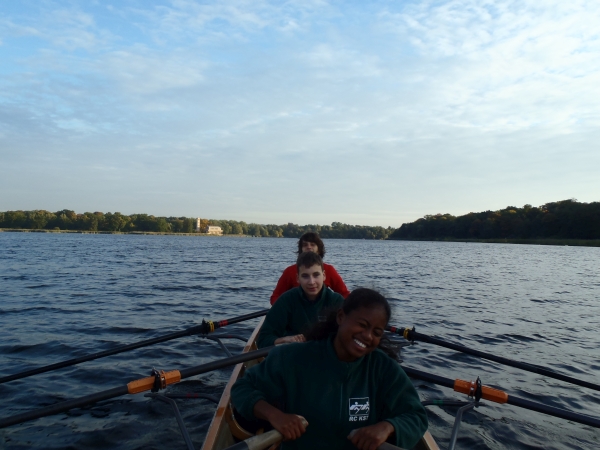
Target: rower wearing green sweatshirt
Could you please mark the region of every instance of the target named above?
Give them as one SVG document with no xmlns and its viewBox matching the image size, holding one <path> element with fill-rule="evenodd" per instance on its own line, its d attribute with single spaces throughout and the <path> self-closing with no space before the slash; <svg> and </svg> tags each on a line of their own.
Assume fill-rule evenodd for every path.
<svg viewBox="0 0 600 450">
<path fill-rule="evenodd" d="M 307 342 L 277 347 L 271 351 L 265 361 L 247 370 L 244 376 L 231 388 L 232 402 L 238 413 L 248 420 L 266 420 L 285 437 L 281 450 L 348 449 L 372 450 L 387 441 L 404 448 L 412 448 L 424 434 L 428 425 L 426 412 L 411 382 L 395 359 L 396 355 L 384 346 L 381 340 L 391 314 L 389 305 L 384 297 L 371 289 L 357 289 L 348 296 L 339 310 L 330 314 L 325 322 L 320 322 L 305 334 Z M 301 419 L 309 422 L 306 427 Z"/>
<path fill-rule="evenodd" d="M 268 312 L 257 340 L 257 346 L 261 348 L 277 344 L 293 342 L 302 342 L 306 339 L 302 333 L 308 329 L 329 311 L 338 309 L 344 300 L 341 295 L 332 291 L 324 285 L 325 275 L 322 258 L 315 252 L 302 252 L 297 259 L 297 275 L 300 286 L 289 290 L 280 296 L 277 301 Z"/>
</svg>

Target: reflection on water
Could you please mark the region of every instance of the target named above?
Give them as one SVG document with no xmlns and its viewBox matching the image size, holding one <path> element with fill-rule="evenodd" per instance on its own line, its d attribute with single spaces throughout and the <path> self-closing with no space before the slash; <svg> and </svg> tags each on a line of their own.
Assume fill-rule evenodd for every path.
<svg viewBox="0 0 600 450">
<path fill-rule="evenodd" d="M 207 319 L 219 320 L 268 307 L 268 298 L 281 271 L 294 261 L 295 239 L 212 238 L 179 236 L 79 235 L 68 234 L 0 233 L 0 376 L 184 329 Z M 375 287 L 392 299 L 394 326 L 416 326 L 417 331 L 517 360 L 538 364 L 593 383 L 600 379 L 600 301 L 600 250 L 596 248 L 486 244 L 328 240 L 326 261 L 334 265 L 350 287 Z M 7 449 L 30 448 L 159 448 L 184 442 L 168 406 L 137 395 L 106 401 L 98 405 L 0 430 L 0 443 Z M 224 356 L 217 344 L 199 337 L 187 337 L 127 353 L 0 385 L 0 417 L 4 417 L 122 385 L 149 373 L 153 367 L 164 369 L 192 367 Z M 450 378 L 474 379 L 479 375 L 485 384 L 497 386 L 514 395 L 600 418 L 600 393 L 419 342 L 403 351 L 404 364 Z M 600 449 L 600 430 L 508 406 L 488 404 L 465 416 L 457 447 L 463 449 Z M 200 447 L 215 407 L 205 400 L 180 400 L 180 409 L 196 446 Z M 170 391 L 220 394 L 230 371 L 222 369 L 170 387 Z M 447 445 L 456 409 L 429 407 L 431 430 L 442 446 Z M 428 383 L 414 381 L 424 399 L 446 396 L 461 399 L 461 395 Z M 249 336 L 255 321 L 228 326 L 227 332 Z M 227 341 L 231 351 L 241 351 L 240 342 Z"/>
</svg>

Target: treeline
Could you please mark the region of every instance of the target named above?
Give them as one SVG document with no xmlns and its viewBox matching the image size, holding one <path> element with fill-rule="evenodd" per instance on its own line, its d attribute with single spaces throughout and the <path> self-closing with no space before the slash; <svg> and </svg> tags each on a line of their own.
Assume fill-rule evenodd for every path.
<svg viewBox="0 0 600 450">
<path fill-rule="evenodd" d="M 600 202 L 582 203 L 573 199 L 549 203 L 536 207 L 527 204 L 521 208 L 510 206 L 502 210 L 473 213 L 455 217 L 449 214 L 428 215 L 414 222 L 404 224 L 390 235 L 390 239 L 442 239 L 446 238 L 463 239 L 600 239 Z"/>
<path fill-rule="evenodd" d="M 29 229 L 64 230 L 102 232 L 153 232 L 176 233 L 195 233 L 196 219 L 183 217 L 156 217 L 152 215 L 140 214 L 124 215 L 118 212 L 113 213 L 89 212 L 78 214 L 70 210 L 64 210 L 53 212 L 42 210 L 32 211 L 12 211 L 0 212 L 0 228 L 19 229 Z M 308 231 L 316 231 L 324 238 L 371 239 L 386 239 L 395 230 L 390 227 L 386 228 L 375 226 L 359 226 L 343 224 L 338 222 L 323 226 L 319 225 L 308 225 L 302 226 L 291 223 L 284 225 L 265 225 L 240 221 L 201 219 L 201 229 L 209 225 L 220 226 L 226 235 L 243 235 L 267 237 L 298 237 Z"/>
</svg>

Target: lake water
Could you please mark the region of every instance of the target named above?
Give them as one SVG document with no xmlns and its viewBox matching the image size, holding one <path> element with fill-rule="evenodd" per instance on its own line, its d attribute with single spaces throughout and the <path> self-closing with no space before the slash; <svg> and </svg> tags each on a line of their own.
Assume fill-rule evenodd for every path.
<svg viewBox="0 0 600 450">
<path fill-rule="evenodd" d="M 9 233 L 0 233 L 0 377 L 44 365 L 189 328 L 204 319 L 219 320 L 266 308 L 270 294 L 282 270 L 294 261 L 296 240 L 222 237 Z M 417 331 L 510 358 L 538 364 L 586 381 L 600 383 L 600 248 L 458 243 L 328 240 L 325 261 L 333 264 L 351 289 L 358 286 L 375 287 L 391 299 L 394 326 L 415 326 Z M 103 402 L 96 406 L 47 417 L 0 430 L 0 448 L 13 449 L 119 449 L 186 448 L 169 406 L 138 394 Z M 224 356 L 217 344 L 196 335 L 0 385 L 0 418 L 123 385 L 130 381 L 148 375 L 153 367 L 169 370 L 196 366 Z M 600 393 L 422 343 L 403 349 L 404 365 L 450 378 L 473 379 L 480 375 L 484 384 L 495 385 L 514 395 L 600 418 Z M 457 449 L 600 449 L 600 430 L 511 406 L 487 404 L 464 417 Z M 205 400 L 179 400 L 179 406 L 196 447 L 200 448 L 216 406 Z M 170 392 L 220 394 L 231 369 L 204 374 L 169 387 Z M 453 408 L 428 407 L 431 431 L 442 447 L 447 447 L 455 412 Z M 464 399 L 462 395 L 426 382 L 414 381 L 423 400 L 444 397 Z M 249 336 L 257 319 L 225 328 L 224 332 Z M 241 343 L 228 340 L 232 353 L 241 351 Z"/>
</svg>

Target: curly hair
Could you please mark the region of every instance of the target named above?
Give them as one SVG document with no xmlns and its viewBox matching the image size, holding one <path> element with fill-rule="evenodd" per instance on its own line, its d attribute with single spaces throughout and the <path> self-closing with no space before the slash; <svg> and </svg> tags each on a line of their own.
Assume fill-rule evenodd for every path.
<svg viewBox="0 0 600 450">
<path fill-rule="evenodd" d="M 325 254 L 325 247 L 323 242 L 320 238 L 318 234 L 314 232 L 308 232 L 303 234 L 300 238 L 298 242 L 298 250 L 297 252 L 299 256 L 302 252 L 302 248 L 303 242 L 310 242 L 316 244 L 318 247 L 318 254 L 323 258 Z"/>
<path fill-rule="evenodd" d="M 359 288 L 352 291 L 344 301 L 341 308 L 346 315 L 359 308 L 383 308 L 386 315 L 386 325 L 391 317 L 391 309 L 388 302 L 385 297 L 378 292 L 374 290 L 366 288 Z M 318 322 L 304 334 L 307 341 L 314 340 L 323 340 L 336 335 L 339 327 L 337 320 L 337 314 L 339 310 L 328 310 L 325 321 Z M 398 357 L 396 353 L 390 346 L 390 341 L 384 334 L 379 343 L 378 348 L 398 362 Z"/>
</svg>

